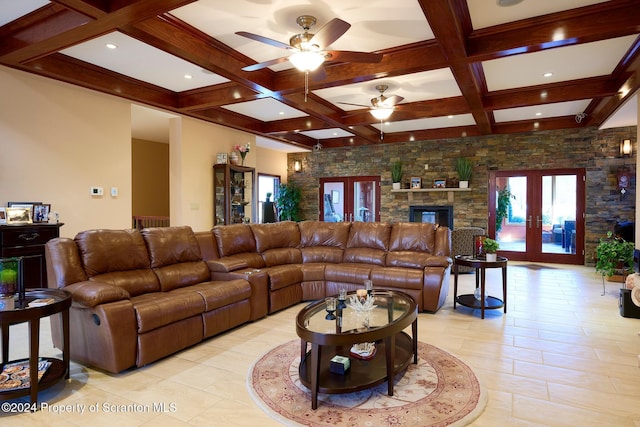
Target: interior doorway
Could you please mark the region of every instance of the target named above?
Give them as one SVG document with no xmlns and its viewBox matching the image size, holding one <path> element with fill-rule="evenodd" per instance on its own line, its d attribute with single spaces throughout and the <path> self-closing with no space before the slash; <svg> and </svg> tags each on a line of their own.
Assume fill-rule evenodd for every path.
<svg viewBox="0 0 640 427">
<path fill-rule="evenodd" d="M 489 190 L 489 235 L 494 237 L 500 244 L 500 254 L 514 260 L 572 264 L 584 264 L 585 169 L 555 169 L 545 170 L 496 171 L 490 173 Z M 499 209 L 503 205 L 507 209 Z"/>
<path fill-rule="evenodd" d="M 274 201 L 277 195 L 280 184 L 280 176 L 261 173 L 258 173 L 258 223 L 269 223 L 276 222 L 277 218 Z"/>
</svg>

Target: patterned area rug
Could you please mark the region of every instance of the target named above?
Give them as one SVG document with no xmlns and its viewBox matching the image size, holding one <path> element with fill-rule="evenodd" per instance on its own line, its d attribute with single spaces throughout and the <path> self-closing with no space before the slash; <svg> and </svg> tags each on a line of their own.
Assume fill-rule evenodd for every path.
<svg viewBox="0 0 640 427">
<path fill-rule="evenodd" d="M 311 392 L 299 382 L 298 369 L 300 354 L 300 340 L 294 340 L 277 347 L 259 358 L 253 365 L 247 380 L 247 385 L 253 398 L 264 411 L 283 424 L 294 426 L 364 426 L 368 427 L 385 426 L 462 426 L 470 423 L 479 416 L 486 406 L 486 392 L 469 366 L 446 351 L 422 342 L 418 343 L 418 365 L 410 364 L 406 372 L 396 377 L 393 397 L 387 396 L 387 382 L 367 390 L 345 394 L 319 394 L 317 411 L 311 410 Z"/>
</svg>

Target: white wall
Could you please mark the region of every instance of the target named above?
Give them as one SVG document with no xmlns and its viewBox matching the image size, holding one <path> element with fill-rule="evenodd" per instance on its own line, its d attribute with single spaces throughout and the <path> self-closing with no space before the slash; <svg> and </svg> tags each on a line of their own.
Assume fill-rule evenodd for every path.
<svg viewBox="0 0 640 427">
<path fill-rule="evenodd" d="M 126 100 L 0 66 L 0 207 L 11 201 L 38 201 L 50 203 L 65 224 L 61 229 L 61 236 L 74 237 L 79 231 L 96 228 L 130 228 L 131 222 L 131 103 Z M 170 213 L 172 225 L 190 225 L 195 231 L 211 229 L 212 225 L 212 167 L 218 152 L 230 152 L 235 144 L 252 143 L 252 150 L 247 157 L 247 165 L 257 167 L 257 171 L 286 177 L 286 153 L 256 148 L 254 135 L 183 116 L 170 120 Z M 105 196 L 91 197 L 90 186 L 104 186 Z M 119 194 L 116 198 L 109 195 L 110 187 L 118 187 Z"/>
</svg>

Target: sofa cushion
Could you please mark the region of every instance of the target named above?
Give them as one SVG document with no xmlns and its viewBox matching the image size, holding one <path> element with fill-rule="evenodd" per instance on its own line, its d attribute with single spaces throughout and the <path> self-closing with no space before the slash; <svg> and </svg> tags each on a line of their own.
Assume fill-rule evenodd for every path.
<svg viewBox="0 0 640 427">
<path fill-rule="evenodd" d="M 301 239 L 300 244 L 300 248 L 315 247 L 331 247 L 345 249 L 349 236 L 349 232 L 351 228 L 351 223 L 347 222 L 336 222 L 310 221 L 299 222 L 300 235 Z"/>
<path fill-rule="evenodd" d="M 269 277 L 269 287 L 270 291 L 284 288 L 301 283 L 303 279 L 302 271 L 299 265 L 281 265 L 268 268 L 267 273 Z"/>
<path fill-rule="evenodd" d="M 78 233 L 74 239 L 78 247 L 84 268 L 88 277 L 104 282 L 121 286 L 132 296 L 138 295 L 149 292 L 158 292 L 160 288 L 157 278 L 152 273 L 150 269 L 150 260 L 144 239 L 138 230 L 115 230 L 97 229 Z"/>
<path fill-rule="evenodd" d="M 169 292 L 149 293 L 138 296 L 131 299 L 135 311 L 138 329 L 138 333 L 144 333 L 176 322 L 203 313 L 205 309 L 205 303 L 200 294 L 194 291 L 181 290 L 180 292 Z"/>
<path fill-rule="evenodd" d="M 170 291 L 178 288 L 185 287 L 211 280 L 211 274 L 207 265 L 203 260 L 191 262 L 184 262 L 171 265 L 167 265 L 159 268 L 154 268 L 154 271 L 157 276 L 162 291 Z"/>
<path fill-rule="evenodd" d="M 414 251 L 432 253 L 435 245 L 435 231 L 438 226 L 431 223 L 394 223 L 392 226 L 389 247 L 389 251 Z"/>
<path fill-rule="evenodd" d="M 316 247 L 304 247 L 300 249 L 303 263 L 315 263 L 319 262 L 324 263 L 340 263 L 343 261 L 344 251 L 342 248 L 325 246 L 320 246 Z"/>
<path fill-rule="evenodd" d="M 373 267 L 374 266 L 363 264 L 327 264 L 325 267 L 325 277 L 326 281 L 359 284 L 364 284 L 364 281 L 370 279 L 370 273 Z"/>
<path fill-rule="evenodd" d="M 260 224 L 251 224 L 250 227 L 255 239 L 257 252 L 263 253 L 271 249 L 288 248 L 297 248 L 300 244 L 300 232 L 297 223 L 292 221 L 283 221 L 283 222 Z"/>
<path fill-rule="evenodd" d="M 245 253 L 256 253 L 256 244 L 253 233 L 248 224 L 230 224 L 232 225 L 216 226 L 213 229 L 213 233 L 215 237 L 218 250 L 220 257 L 225 257 L 236 254 Z"/>
<path fill-rule="evenodd" d="M 374 223 L 358 222 L 354 222 L 351 226 L 347 244 L 347 248 L 363 248 L 378 249 L 384 251 L 388 250 L 389 241 L 391 232 L 391 226 L 389 223 L 381 222 Z"/>
<path fill-rule="evenodd" d="M 251 295 L 251 287 L 248 281 L 240 279 L 225 281 L 212 281 L 206 282 L 176 290 L 175 293 L 186 292 L 197 292 L 202 298 L 205 304 L 205 311 L 210 311 L 244 300 L 248 300 Z"/>
<path fill-rule="evenodd" d="M 278 265 L 291 264 L 300 264 L 302 261 L 302 257 L 299 248 L 275 248 L 267 250 L 261 254 L 266 266 L 269 267 Z"/>
<path fill-rule="evenodd" d="M 384 266 L 387 253 L 384 250 L 372 248 L 362 248 L 358 247 L 356 248 L 348 248 L 344 250 L 343 262 L 348 263 L 359 263 Z"/>
<path fill-rule="evenodd" d="M 374 288 L 393 288 L 422 290 L 424 279 L 424 273 L 422 269 L 384 267 L 386 268 L 376 268 L 372 269 L 370 275 Z"/>
<path fill-rule="evenodd" d="M 141 232 L 148 248 L 152 269 L 184 262 L 202 261 L 199 244 L 190 226 L 183 226 L 181 227 L 169 227 L 147 228 Z"/>
</svg>

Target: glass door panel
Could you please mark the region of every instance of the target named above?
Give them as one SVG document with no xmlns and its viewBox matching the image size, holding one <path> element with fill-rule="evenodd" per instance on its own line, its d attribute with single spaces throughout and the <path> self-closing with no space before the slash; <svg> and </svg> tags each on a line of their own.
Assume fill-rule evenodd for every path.
<svg viewBox="0 0 640 427">
<path fill-rule="evenodd" d="M 355 221 L 372 222 L 379 221 L 379 214 L 380 196 L 379 191 L 381 178 L 373 176 L 365 176 L 363 177 L 320 178 L 320 185 L 319 204 L 320 208 L 319 217 L 321 221 L 333 222 L 342 221 Z"/>
<path fill-rule="evenodd" d="M 321 188 L 322 192 L 321 207 L 321 213 L 320 220 L 328 222 L 337 222 L 345 220 L 345 183 L 338 181 L 339 182 L 332 181 L 330 182 L 324 182 Z"/>
<path fill-rule="evenodd" d="M 378 211 L 376 203 L 377 202 L 376 191 L 376 182 L 372 180 L 363 179 L 365 180 L 358 180 L 353 183 L 353 189 L 354 221 L 369 222 L 374 222 L 376 219 L 376 212 Z"/>
<path fill-rule="evenodd" d="M 527 248 L 527 226 L 526 222 L 528 210 L 527 204 L 528 198 L 528 180 L 526 176 L 508 176 L 496 178 L 496 211 L 495 232 L 496 238 L 502 250 L 521 252 L 525 252 Z"/>
<path fill-rule="evenodd" d="M 576 243 L 579 239 L 577 235 L 576 225 L 577 209 L 577 202 L 576 198 L 578 177 L 574 175 L 542 175 L 542 219 L 536 218 L 539 223 L 538 229 L 541 233 L 540 238 L 542 242 L 542 252 L 551 254 L 566 253 L 576 253 Z"/>
</svg>

